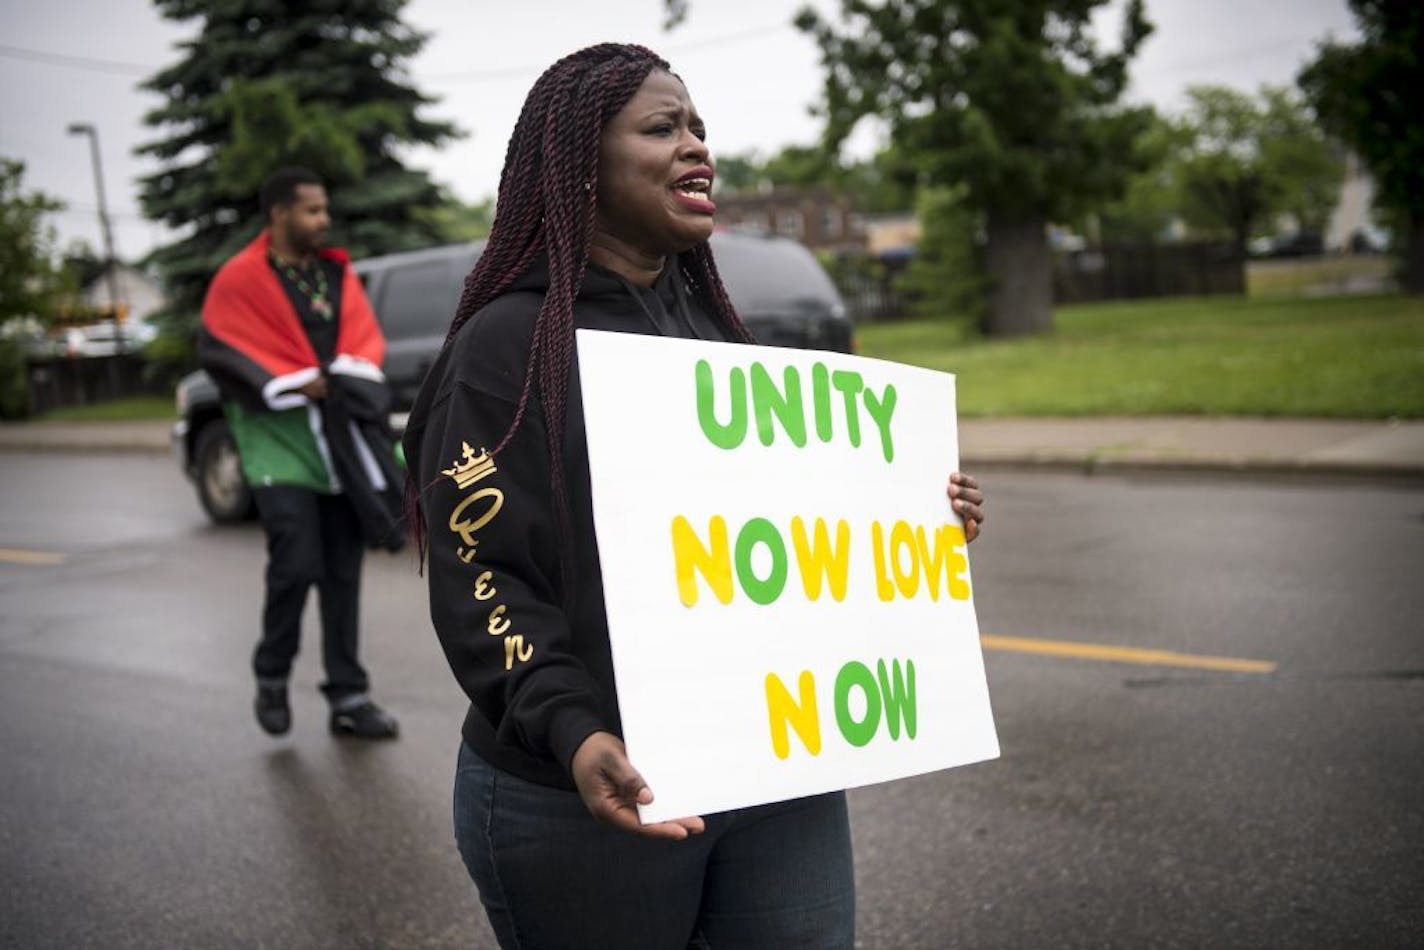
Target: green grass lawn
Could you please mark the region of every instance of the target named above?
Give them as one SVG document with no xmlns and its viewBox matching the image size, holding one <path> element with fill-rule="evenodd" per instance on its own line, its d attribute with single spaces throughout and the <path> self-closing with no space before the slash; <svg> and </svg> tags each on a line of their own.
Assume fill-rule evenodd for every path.
<svg viewBox="0 0 1424 950">
<path fill-rule="evenodd" d="M 962 340 L 950 323 L 928 320 L 863 325 L 857 329 L 862 354 L 957 373 L 960 413 L 969 416 L 1018 415 L 1196 414 L 1322 417 L 1424 417 L 1424 299 L 1393 296 L 1302 299 L 1182 298 L 1059 307 L 1053 335 L 1013 340 Z"/>
<path fill-rule="evenodd" d="M 989 341 L 962 339 L 951 323 L 927 320 L 867 324 L 857 328 L 862 354 L 957 373 L 961 415 L 1135 415 L 1186 414 L 1383 418 L 1424 418 L 1424 299 L 1395 296 L 1249 299 L 1237 297 L 1181 298 L 1059 307 L 1054 334 L 1040 338 Z M 52 411 L 40 418 L 58 421 L 170 419 L 175 415 L 171 397 L 145 397 Z"/>
<path fill-rule="evenodd" d="M 39 421 L 79 422 L 127 421 L 177 418 L 173 397 L 145 396 L 121 399 L 95 404 L 54 409 L 35 418 Z"/>
</svg>

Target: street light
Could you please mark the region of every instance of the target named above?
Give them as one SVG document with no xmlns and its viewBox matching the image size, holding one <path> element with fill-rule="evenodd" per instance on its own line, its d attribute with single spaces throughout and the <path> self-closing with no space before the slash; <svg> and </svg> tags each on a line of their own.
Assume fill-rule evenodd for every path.
<svg viewBox="0 0 1424 950">
<path fill-rule="evenodd" d="M 98 204 L 98 212 L 105 252 L 105 273 L 110 305 L 110 310 L 114 325 L 116 352 L 124 353 L 124 337 L 119 315 L 119 299 L 112 234 L 106 203 L 97 130 L 92 123 L 70 123 L 67 129 L 68 134 L 88 136 Z"/>
</svg>

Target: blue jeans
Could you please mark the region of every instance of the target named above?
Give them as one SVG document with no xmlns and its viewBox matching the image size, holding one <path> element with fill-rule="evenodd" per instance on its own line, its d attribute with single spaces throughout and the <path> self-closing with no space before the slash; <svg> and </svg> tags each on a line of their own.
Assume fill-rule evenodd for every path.
<svg viewBox="0 0 1424 950">
<path fill-rule="evenodd" d="M 850 950 L 854 943 L 854 884 L 849 825 L 844 793 L 835 793 L 706 816 L 707 832 L 684 841 L 654 840 L 596 823 L 576 793 L 533 784 L 490 766 L 461 742 L 454 791 L 455 839 L 502 949 L 541 950 L 548 948 L 701 948 Z"/>
</svg>

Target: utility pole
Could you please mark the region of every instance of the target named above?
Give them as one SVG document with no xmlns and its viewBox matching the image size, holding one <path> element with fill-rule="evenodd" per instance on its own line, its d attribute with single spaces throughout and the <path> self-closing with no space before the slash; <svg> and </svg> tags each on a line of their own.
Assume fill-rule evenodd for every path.
<svg viewBox="0 0 1424 950">
<path fill-rule="evenodd" d="M 111 313 L 114 325 L 114 337 L 116 350 L 121 355 L 125 350 L 124 331 L 119 316 L 119 298 L 116 267 L 111 226 L 107 209 L 97 129 L 90 123 L 72 123 L 67 128 L 68 134 L 88 136 L 98 207 L 105 257 L 105 273 Z"/>
</svg>

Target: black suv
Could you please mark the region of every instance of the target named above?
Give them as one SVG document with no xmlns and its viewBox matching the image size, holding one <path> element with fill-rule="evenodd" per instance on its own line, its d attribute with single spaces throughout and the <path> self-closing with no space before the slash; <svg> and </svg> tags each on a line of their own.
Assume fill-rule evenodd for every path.
<svg viewBox="0 0 1424 950">
<path fill-rule="evenodd" d="M 830 279 L 806 247 L 787 239 L 734 232 L 716 232 L 711 241 L 720 274 L 739 314 L 763 344 L 851 352 L 854 331 L 840 296 Z M 387 339 L 384 369 L 398 411 L 391 421 L 398 431 L 444 339 L 464 281 L 483 248 L 483 241 L 370 258 L 355 263 Z M 178 421 L 173 428 L 173 449 L 181 466 L 194 483 L 203 508 L 215 522 L 232 522 L 252 517 L 253 507 L 234 444 L 223 417 L 216 385 L 204 371 L 197 371 L 181 379 L 176 390 Z"/>
</svg>

